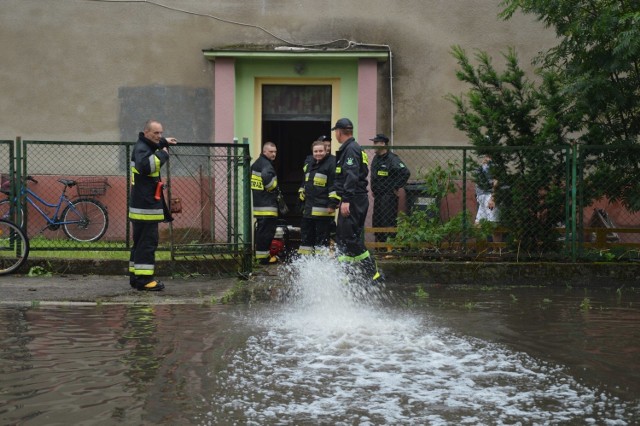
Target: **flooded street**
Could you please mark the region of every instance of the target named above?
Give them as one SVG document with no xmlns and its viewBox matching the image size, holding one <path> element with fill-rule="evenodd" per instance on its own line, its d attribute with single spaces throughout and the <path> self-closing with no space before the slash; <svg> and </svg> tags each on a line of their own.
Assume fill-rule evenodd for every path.
<svg viewBox="0 0 640 426">
<path fill-rule="evenodd" d="M 299 424 L 308 423 L 343 424 L 634 424 L 640 416 L 640 294 L 638 289 L 601 289 L 518 287 L 407 286 L 393 292 L 365 289 L 336 265 L 310 260 L 293 266 L 291 286 L 279 302 L 247 306 L 195 305 L 125 305 L 46 307 L 0 307 L 0 423 L 33 425 L 74 424 Z"/>
</svg>

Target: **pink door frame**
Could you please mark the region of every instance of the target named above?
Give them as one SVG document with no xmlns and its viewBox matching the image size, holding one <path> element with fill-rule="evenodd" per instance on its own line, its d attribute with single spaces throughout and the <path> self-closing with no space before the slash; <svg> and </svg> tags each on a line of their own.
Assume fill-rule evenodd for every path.
<svg viewBox="0 0 640 426">
<path fill-rule="evenodd" d="M 235 93 L 235 58 L 217 57 L 214 63 L 214 142 L 230 142 L 235 137 L 234 133 Z M 362 145 L 367 145 L 368 139 L 377 133 L 377 107 L 378 103 L 377 96 L 377 60 L 370 58 L 360 58 L 358 62 L 358 102 L 357 133 Z"/>
</svg>

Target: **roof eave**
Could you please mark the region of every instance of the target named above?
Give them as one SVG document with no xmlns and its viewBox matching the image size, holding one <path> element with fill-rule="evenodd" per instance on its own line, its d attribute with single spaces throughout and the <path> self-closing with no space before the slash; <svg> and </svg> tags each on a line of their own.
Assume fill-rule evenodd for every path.
<svg viewBox="0 0 640 426">
<path fill-rule="evenodd" d="M 303 58 L 308 59 L 312 58 L 321 59 L 355 59 L 372 58 L 382 62 L 388 61 L 389 55 L 389 50 L 322 50 L 291 47 L 289 48 L 285 47 L 272 50 L 266 50 L 262 51 L 256 50 L 244 50 L 216 49 L 202 50 L 206 59 L 213 61 L 217 58 L 233 58 L 274 59 L 285 59 L 290 58 L 299 59 Z"/>
</svg>

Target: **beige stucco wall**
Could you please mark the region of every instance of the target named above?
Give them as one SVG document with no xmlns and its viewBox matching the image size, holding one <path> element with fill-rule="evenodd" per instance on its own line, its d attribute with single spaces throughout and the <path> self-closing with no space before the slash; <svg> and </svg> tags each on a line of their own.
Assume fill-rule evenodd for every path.
<svg viewBox="0 0 640 426">
<path fill-rule="evenodd" d="M 453 128 L 452 120 L 453 107 L 443 98 L 448 92 L 459 93 L 466 89 L 454 79 L 455 62 L 449 53 L 451 45 L 460 44 L 471 52 L 475 49 L 487 50 L 501 63 L 499 52 L 514 45 L 524 65 L 539 51 L 554 44 L 553 34 L 530 17 L 518 16 L 506 23 L 497 19 L 500 0 L 298 0 L 161 0 L 163 5 L 185 10 L 175 11 L 147 2 L 68 0 L 2 0 L 0 7 L 0 139 L 12 139 L 19 136 L 29 139 L 114 141 L 128 138 L 132 123 L 125 123 L 130 116 L 138 123 L 145 115 L 172 114 L 172 108 L 183 111 L 190 101 L 179 97 L 186 91 L 196 95 L 213 90 L 213 65 L 202 56 L 203 49 L 246 44 L 283 44 L 280 40 L 258 28 L 230 23 L 192 13 L 204 14 L 261 27 L 282 38 L 295 43 L 310 44 L 343 39 L 364 43 L 389 45 L 393 54 L 394 129 L 397 145 L 428 144 L 446 145 L 466 143 L 464 135 Z M 385 63 L 380 68 L 380 130 L 389 132 L 391 127 L 388 77 L 391 64 Z M 158 93 L 158 114 L 154 114 L 155 104 L 142 108 L 122 101 L 127 89 L 143 87 Z M 193 119 L 195 123 L 211 123 L 210 113 L 202 107 Z"/>
</svg>

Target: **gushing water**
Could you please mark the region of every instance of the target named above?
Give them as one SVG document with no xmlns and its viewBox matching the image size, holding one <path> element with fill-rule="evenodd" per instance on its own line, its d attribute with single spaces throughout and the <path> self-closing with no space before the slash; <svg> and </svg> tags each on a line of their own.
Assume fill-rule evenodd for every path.
<svg viewBox="0 0 640 426">
<path fill-rule="evenodd" d="M 255 331 L 244 347 L 230 357 L 227 370 L 216 374 L 217 387 L 225 389 L 211 401 L 212 407 L 203 423 L 274 424 L 296 424 L 318 422 L 330 424 L 545 424 L 572 423 L 623 425 L 640 416 L 640 407 L 626 404 L 603 392 L 581 385 L 559 365 L 552 365 L 492 343 L 456 334 L 434 324 L 430 316 L 393 303 L 384 288 L 373 287 L 332 259 L 311 257 L 295 261 L 283 274 L 289 277 L 287 298 L 275 306 L 261 307 L 246 319 Z"/>
</svg>

